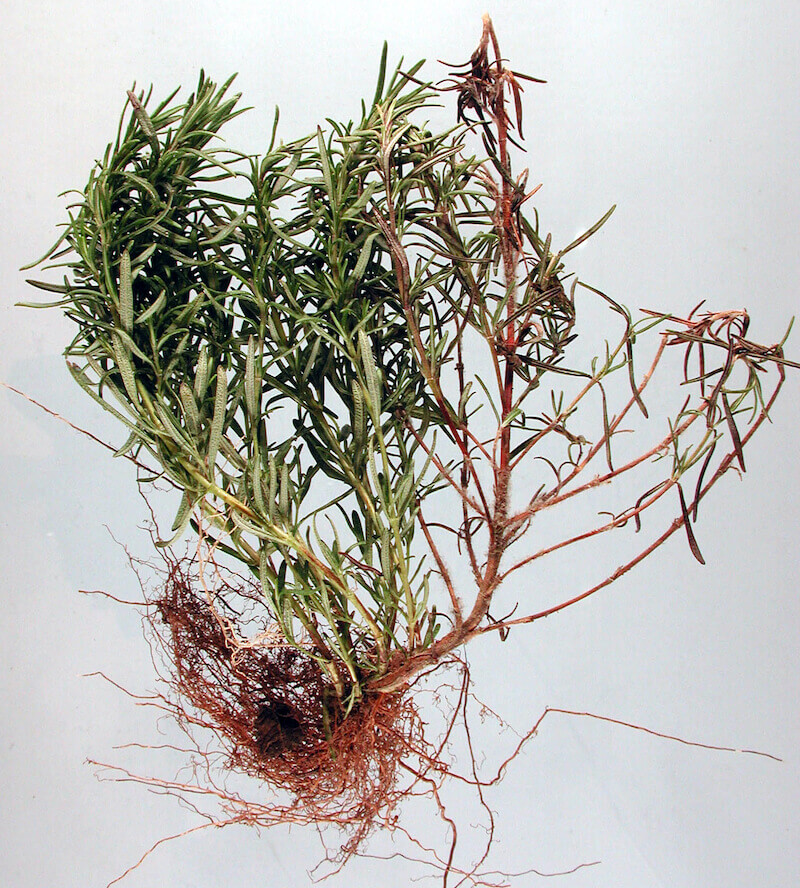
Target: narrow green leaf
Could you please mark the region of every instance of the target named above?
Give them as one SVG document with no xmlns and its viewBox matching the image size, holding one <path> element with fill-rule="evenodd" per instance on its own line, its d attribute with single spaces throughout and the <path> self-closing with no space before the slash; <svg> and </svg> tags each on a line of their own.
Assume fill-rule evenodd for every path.
<svg viewBox="0 0 800 888">
<path fill-rule="evenodd" d="M 559 260 L 570 251 L 578 246 L 590 237 L 600 229 L 610 217 L 616 209 L 616 205 L 613 205 L 604 215 L 604 216 L 593 225 L 589 229 L 563 249 L 556 255 Z"/>
<path fill-rule="evenodd" d="M 85 370 L 70 362 L 67 362 L 69 371 L 77 383 L 90 397 L 133 432 L 140 436 L 142 440 L 152 444 L 152 438 L 148 436 L 145 430 L 141 429 L 127 416 L 115 408 L 96 391 L 97 384 L 92 382 L 87 376 Z M 106 380 L 105 389 L 114 393 L 120 403 L 131 413 L 130 405 L 115 386 Z"/>
<path fill-rule="evenodd" d="M 385 81 L 388 47 L 388 43 L 384 42 L 381 55 L 378 78 L 375 92 L 372 103 L 373 108 L 382 100 Z"/>
<path fill-rule="evenodd" d="M 166 306 L 166 291 L 162 290 L 157 298 L 135 321 L 136 324 L 144 323 L 159 313 Z"/>
<path fill-rule="evenodd" d="M 72 292 L 72 288 L 68 283 L 62 284 L 54 284 L 47 282 L 38 281 L 33 279 L 26 279 L 26 283 L 38 289 L 48 292 L 63 294 L 68 294 Z M 28 303 L 17 303 L 25 307 L 38 307 L 39 303 L 26 304 Z M 60 302 L 50 303 L 46 305 L 58 306 L 64 303 Z"/>
<path fill-rule="evenodd" d="M 236 216 L 218 230 L 210 237 L 202 241 L 202 246 L 211 246 L 217 244 L 226 239 L 231 232 L 235 230 L 246 217 L 250 210 L 246 210 Z"/>
<path fill-rule="evenodd" d="M 171 528 L 172 532 L 182 532 L 188 523 L 192 508 L 192 499 L 187 491 L 184 491 L 177 513 Z"/>
<path fill-rule="evenodd" d="M 259 577 L 264 595 L 271 601 L 274 602 L 274 598 L 272 594 L 274 587 L 271 574 L 272 573 L 269 558 L 270 553 L 268 546 L 262 544 L 259 554 Z"/>
<path fill-rule="evenodd" d="M 167 437 L 182 450 L 188 449 L 188 440 L 183 436 L 183 431 L 179 426 L 172 414 L 166 409 L 162 403 L 157 401 L 153 403 L 153 408 L 160 423 L 160 433 L 166 433 Z"/>
<path fill-rule="evenodd" d="M 315 365 L 321 344 L 321 337 L 317 336 L 312 346 L 301 375 L 302 382 L 305 382 L 310 374 Z"/>
<path fill-rule="evenodd" d="M 241 472 L 246 468 L 247 462 L 242 456 L 227 436 L 223 435 L 220 441 L 219 451 L 229 463 Z M 240 483 L 244 484 L 244 479 L 242 476 Z"/>
<path fill-rule="evenodd" d="M 132 431 L 122 446 L 117 449 L 114 453 L 114 457 L 126 456 L 133 447 L 140 441 L 140 437 L 137 431 Z"/>
<path fill-rule="evenodd" d="M 511 425 L 522 413 L 521 408 L 517 407 L 510 411 L 503 419 L 500 427 L 507 427 Z"/>
<path fill-rule="evenodd" d="M 135 257 L 131 257 L 131 263 L 134 277 L 155 252 L 158 245 L 153 243 L 148 246 L 139 254 Z"/>
<path fill-rule="evenodd" d="M 328 153 L 321 128 L 317 126 L 317 141 L 321 167 L 325 188 L 331 202 L 332 208 L 334 205 L 334 186 Z"/>
<path fill-rule="evenodd" d="M 268 527 L 258 526 L 245 518 L 237 509 L 231 509 L 230 514 L 231 518 L 236 526 L 243 531 L 256 537 L 262 541 L 268 542 L 274 539 L 274 532 Z"/>
</svg>

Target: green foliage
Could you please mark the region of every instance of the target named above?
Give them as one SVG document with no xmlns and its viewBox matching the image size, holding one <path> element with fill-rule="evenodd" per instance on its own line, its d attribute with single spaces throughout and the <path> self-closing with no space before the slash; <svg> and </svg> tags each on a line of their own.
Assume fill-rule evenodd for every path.
<svg viewBox="0 0 800 888">
<path fill-rule="evenodd" d="M 524 212 L 527 173 L 512 177 L 506 93 L 514 95 L 517 130 L 521 128 L 519 75 L 487 59 L 492 27 L 485 22 L 483 40 L 467 68 L 442 90 L 415 80 L 421 64 L 387 78 L 385 50 L 374 100 L 357 123 L 335 123 L 293 143 L 272 142 L 263 156 L 248 156 L 220 147 L 215 136 L 240 112 L 228 81 L 219 88 L 201 73 L 195 92 L 183 103 L 174 94 L 150 111 L 150 96 L 131 94 L 117 134 L 72 207 L 64 235 L 44 259 L 64 271 L 63 284 L 32 282 L 60 296 L 56 302 L 78 326 L 66 353 L 74 379 L 130 430 L 118 453 L 148 459 L 183 493 L 172 530 L 179 536 L 188 526 L 248 567 L 261 583 L 270 612 L 287 640 L 320 661 L 342 701 L 352 705 L 369 685 L 387 684 L 444 655 L 474 634 L 536 619 L 541 613 L 501 623 L 488 617 L 491 596 L 509 572 L 547 553 L 635 519 L 693 468 L 700 468 L 694 498 L 688 505 L 679 486 L 681 513 L 695 555 L 700 553 L 690 529 L 701 495 L 742 451 L 737 416 L 757 426 L 766 413 L 758 375 L 766 362 L 785 363 L 780 346 L 765 349 L 748 342 L 742 312 L 682 319 L 660 314 L 635 323 L 626 309 L 591 287 L 622 321 L 622 336 L 588 367 L 565 359 L 576 334 L 575 277 L 567 288 L 563 257 L 605 223 L 612 211 L 560 252 Z M 668 326 L 670 341 L 700 355 L 696 399 L 683 407 L 666 437 L 635 461 L 615 470 L 611 445 L 632 405 L 646 415 L 642 394 L 651 373 L 637 381 L 633 361 L 636 339 L 657 325 Z M 533 515 L 655 457 L 672 460 L 666 477 L 611 521 L 501 569 L 501 558 L 529 526 Z M 421 509 L 428 497 L 445 488 L 456 494 L 464 519 L 450 528 L 466 551 L 476 583 L 475 604 L 464 610 Z M 509 495 L 511 473 L 539 455 L 544 439 L 561 442 L 564 460 L 542 456 L 555 476 L 533 491 L 528 506 L 514 514 Z M 419 118 L 448 89 L 458 90 L 459 125 L 435 134 Z M 576 426 L 582 401 L 598 394 L 603 423 L 592 444 Z M 605 382 L 618 369 L 628 376 L 631 400 L 616 414 L 609 406 Z M 450 594 L 452 629 L 446 634 L 429 592 L 434 572 Z M 735 448 L 706 475 L 717 442 L 727 434 Z M 495 417 L 495 428 L 477 435 L 471 424 L 480 410 Z M 607 468 L 590 483 L 578 479 L 599 453 Z M 488 376 L 479 375 L 471 359 L 476 344 L 486 350 Z M 732 381 L 735 362 L 747 364 L 747 380 L 737 389 Z M 691 445 L 685 439 L 698 416 L 704 431 Z M 477 132 L 482 137 L 483 155 L 469 153 Z M 578 385 L 576 397 L 564 397 L 564 381 Z M 721 355 L 720 367 L 704 359 L 705 349 Z"/>
<path fill-rule="evenodd" d="M 403 218 L 432 213 L 412 194 L 427 169 L 444 162 L 452 179 L 462 173 L 455 159 L 460 137 L 446 133 L 435 137 L 409 122 L 408 115 L 430 100 L 431 93 L 396 74 L 357 127 L 351 124 L 271 149 L 262 158 L 247 157 L 210 145 L 221 127 L 240 113 L 226 83 L 219 88 L 202 74 L 195 93 L 181 104 L 172 96 L 149 113 L 147 99 L 130 94 L 131 110 L 71 213 L 67 230 L 48 258 L 68 257 L 63 285 L 39 285 L 64 295 L 59 303 L 79 329 L 66 354 L 77 383 L 128 426 L 131 435 L 119 453 L 149 453 L 184 495 L 173 528 L 179 535 L 191 521 L 259 575 L 274 615 L 292 642 L 308 636 L 342 692 L 387 667 L 390 651 L 415 640 L 433 639 L 437 616 L 426 607 L 428 575 L 411 553 L 417 504 L 431 489 L 417 455 L 419 443 L 404 427 L 411 416 L 425 429 L 440 422 L 407 345 L 406 325 L 382 232 L 370 216 L 388 203 L 381 173 L 392 163 L 392 201 Z M 221 193 L 225 184 L 247 178 L 253 192 L 244 199 Z M 311 492 L 320 473 L 332 481 L 336 494 L 323 502 Z"/>
</svg>

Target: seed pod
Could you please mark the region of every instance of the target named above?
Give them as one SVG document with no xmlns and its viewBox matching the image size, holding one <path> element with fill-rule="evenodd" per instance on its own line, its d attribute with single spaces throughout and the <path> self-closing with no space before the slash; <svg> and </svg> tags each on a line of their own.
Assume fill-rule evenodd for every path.
<svg viewBox="0 0 800 888">
<path fill-rule="evenodd" d="M 375 231 L 366 240 L 361 250 L 355 267 L 353 271 L 353 277 L 357 282 L 363 275 L 365 270 L 373 249 L 373 244 L 379 233 Z"/>
<path fill-rule="evenodd" d="M 133 404 L 138 404 L 138 393 L 136 388 L 135 375 L 129 354 L 129 350 L 119 334 L 113 333 L 112 345 L 117 365 L 120 372 L 125 390 L 129 398 Z"/>
<path fill-rule="evenodd" d="M 382 531 L 380 545 L 380 558 L 382 573 L 387 582 L 391 582 L 392 573 L 391 540 L 389 528 L 386 528 Z"/>
<path fill-rule="evenodd" d="M 268 464 L 268 512 L 270 520 L 274 521 L 275 517 L 277 490 L 277 470 L 274 457 L 270 454 Z"/>
<path fill-rule="evenodd" d="M 202 400 L 207 387 L 210 367 L 210 363 L 207 356 L 207 350 L 204 344 L 200 349 L 198 356 L 194 387 L 194 394 L 198 400 Z"/>
<path fill-rule="evenodd" d="M 413 467 L 411 465 L 397 486 L 395 494 L 395 500 L 398 512 L 402 513 L 411 505 L 415 482 Z"/>
<path fill-rule="evenodd" d="M 122 254 L 120 261 L 119 304 L 119 311 L 121 324 L 124 330 L 129 333 L 132 331 L 134 317 L 132 283 L 131 266 L 131 261 L 129 252 L 126 248 Z"/>
<path fill-rule="evenodd" d="M 368 454 L 367 465 L 369 476 L 379 500 L 383 511 L 388 513 L 389 510 L 387 501 L 378 471 L 375 464 L 375 454 L 372 439 L 368 441 Z"/>
<path fill-rule="evenodd" d="M 186 382 L 182 381 L 179 388 L 179 396 L 183 410 L 187 428 L 191 435 L 197 435 L 200 425 L 200 418 L 195 399 L 192 390 Z"/>
<path fill-rule="evenodd" d="M 267 510 L 265 506 L 264 496 L 264 492 L 262 484 L 262 474 L 260 454 L 256 453 L 251 465 L 251 480 L 254 500 L 256 506 L 260 513 L 264 514 Z"/>
<path fill-rule="evenodd" d="M 252 421 L 257 421 L 260 411 L 259 407 L 260 395 L 260 381 L 259 376 L 256 371 L 256 342 L 255 337 L 251 335 L 248 340 L 244 379 L 245 397 L 245 403 L 248 414 Z"/>
<path fill-rule="evenodd" d="M 217 379 L 214 408 L 209 436 L 207 463 L 210 468 L 214 465 L 223 433 L 227 403 L 227 377 L 224 367 L 220 365 L 217 371 Z"/>
<path fill-rule="evenodd" d="M 284 517 L 288 518 L 289 514 L 289 499 L 290 491 L 289 487 L 290 483 L 287 463 L 284 462 L 281 467 L 279 494 L 279 502 L 278 506 L 280 514 Z"/>
<path fill-rule="evenodd" d="M 359 328 L 358 334 L 359 350 L 363 369 L 367 385 L 367 389 L 371 404 L 373 420 L 377 421 L 381 411 L 381 387 L 379 374 L 369 340 L 363 328 Z"/>
<path fill-rule="evenodd" d="M 134 114 L 151 147 L 153 153 L 153 157 L 157 159 L 160 154 L 160 145 L 151 119 L 144 107 L 138 98 L 132 91 L 128 91 L 128 96 L 133 108 Z"/>
<path fill-rule="evenodd" d="M 351 385 L 353 397 L 354 410 L 353 425 L 354 442 L 358 451 L 362 448 L 366 440 L 366 420 L 363 395 L 361 387 L 357 381 L 353 380 Z"/>
</svg>

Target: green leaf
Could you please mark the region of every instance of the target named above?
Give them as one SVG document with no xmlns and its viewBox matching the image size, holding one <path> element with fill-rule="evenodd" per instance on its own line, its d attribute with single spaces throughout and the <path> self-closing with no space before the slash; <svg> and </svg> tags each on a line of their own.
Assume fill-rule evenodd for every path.
<svg viewBox="0 0 800 888">
<path fill-rule="evenodd" d="M 557 255 L 551 262 L 553 269 L 558 260 L 585 241 L 600 229 L 610 217 L 616 209 L 616 205 L 613 205 L 600 219 L 585 232 L 565 247 L 561 249 Z"/>
<path fill-rule="evenodd" d="M 135 323 L 137 324 L 141 324 L 146 322 L 157 315 L 166 306 L 166 291 L 162 289 L 156 300 L 144 311 L 136 318 Z"/>
<path fill-rule="evenodd" d="M 384 42 L 381 55 L 378 78 L 372 104 L 373 107 L 379 103 L 383 95 L 385 81 L 388 47 L 388 43 Z"/>
</svg>

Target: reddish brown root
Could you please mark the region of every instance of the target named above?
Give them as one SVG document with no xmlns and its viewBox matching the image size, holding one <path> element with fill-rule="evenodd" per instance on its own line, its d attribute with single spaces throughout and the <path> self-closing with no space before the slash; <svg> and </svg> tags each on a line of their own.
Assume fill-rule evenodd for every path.
<svg viewBox="0 0 800 888">
<path fill-rule="evenodd" d="M 376 823 L 385 823 L 407 791 L 398 786 L 398 766 L 411 751 L 423 748 L 422 723 L 409 696 L 401 693 L 368 695 L 345 716 L 324 670 L 309 654 L 285 644 L 258 642 L 258 634 L 267 631 L 269 616 L 254 591 L 230 584 L 210 597 L 198 591 L 184 565 L 172 563 L 162 589 L 153 597 L 150 621 L 166 664 L 171 706 L 182 724 L 209 727 L 225 751 L 227 767 L 261 780 L 276 797 L 276 809 L 284 819 L 288 808 L 295 822 L 334 824 L 347 832 L 349 838 L 342 850 L 345 857 L 355 852 Z"/>
</svg>

